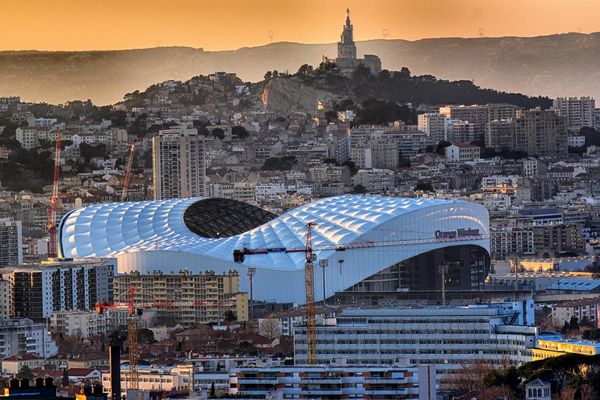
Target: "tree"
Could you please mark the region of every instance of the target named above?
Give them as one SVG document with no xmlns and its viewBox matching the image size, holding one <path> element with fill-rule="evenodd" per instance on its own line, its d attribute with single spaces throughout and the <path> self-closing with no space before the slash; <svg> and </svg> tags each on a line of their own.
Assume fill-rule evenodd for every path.
<svg viewBox="0 0 600 400">
<path fill-rule="evenodd" d="M 235 313 L 231 310 L 226 310 L 224 314 L 224 317 L 225 321 L 231 323 L 231 322 L 235 322 L 237 318 L 236 317 Z"/>
<path fill-rule="evenodd" d="M 418 181 L 416 185 L 414 190 L 417 191 L 431 192 L 433 191 L 433 187 L 431 183 L 432 182 Z"/>
<path fill-rule="evenodd" d="M 216 395 L 216 392 L 214 380 L 211 384 L 210 391 L 210 396 L 213 397 Z"/>
<path fill-rule="evenodd" d="M 23 365 L 18 371 L 16 375 L 17 379 L 25 379 L 29 380 L 33 379 L 33 373 L 31 370 L 27 365 Z"/>
<path fill-rule="evenodd" d="M 225 137 L 225 133 L 223 129 L 219 128 L 215 128 L 210 132 L 212 136 L 213 136 L 221 140 L 223 140 Z"/>
<path fill-rule="evenodd" d="M 273 318 L 265 318 L 259 320 L 259 334 L 270 339 L 275 339 L 281 337 L 281 328 L 278 320 Z"/>
<path fill-rule="evenodd" d="M 153 331 L 150 331 L 152 330 L 145 328 L 143 328 L 138 330 L 138 340 L 140 344 L 150 344 L 156 342 Z"/>
<path fill-rule="evenodd" d="M 354 185 L 352 189 L 352 192 L 356 194 L 365 194 L 367 193 L 367 189 L 362 185 L 360 184 L 356 184 L 358 185 Z"/>
<path fill-rule="evenodd" d="M 353 160 L 347 160 L 342 163 L 342 166 L 346 166 L 349 168 L 351 175 L 352 176 L 356 175 L 357 171 L 358 173 L 358 168 Z"/>
<path fill-rule="evenodd" d="M 272 77 L 272 73 L 271 71 L 267 71 L 264 76 L 264 80 L 270 80 Z"/>
<path fill-rule="evenodd" d="M 277 171 L 291 170 L 293 166 L 298 162 L 295 156 L 283 156 L 281 157 L 273 157 L 266 159 L 261 168 L 262 170 Z"/>
<path fill-rule="evenodd" d="M 249 136 L 249 134 L 246 128 L 242 126 L 233 126 L 232 129 L 232 135 L 240 139 L 244 139 Z"/>
<path fill-rule="evenodd" d="M 440 141 L 437 146 L 435 152 L 440 155 L 443 156 L 445 156 L 445 148 L 451 145 L 451 143 L 447 141 Z"/>
</svg>

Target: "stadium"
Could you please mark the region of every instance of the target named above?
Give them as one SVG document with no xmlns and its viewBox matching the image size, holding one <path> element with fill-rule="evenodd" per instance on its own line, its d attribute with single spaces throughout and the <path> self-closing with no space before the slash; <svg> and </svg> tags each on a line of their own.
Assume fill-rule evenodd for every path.
<svg viewBox="0 0 600 400">
<path fill-rule="evenodd" d="M 248 291 L 249 282 L 245 277 L 248 267 L 254 267 L 253 292 L 255 300 L 303 304 L 305 299 L 304 278 L 304 249 L 308 223 L 317 224 L 312 228 L 313 248 L 317 258 L 315 270 L 315 294 L 317 302 L 323 299 L 323 271 L 325 276 L 325 298 L 343 291 L 376 291 L 381 292 L 435 290 L 441 287 L 440 265 L 446 266 L 446 289 L 469 290 L 481 288 L 489 269 L 489 218 L 487 210 L 479 204 L 456 200 L 347 195 L 320 199 L 293 209 L 279 216 L 250 204 L 231 199 L 215 198 L 195 198 L 99 204 L 73 210 L 63 217 L 59 226 L 59 253 L 64 258 L 115 258 L 120 273 L 137 271 L 143 274 L 159 271 L 170 273 L 186 268 L 195 273 L 210 270 L 221 273 L 234 269 L 241 273 L 240 287 Z M 255 254 L 246 253 L 242 262 L 234 262 L 234 251 L 257 250 Z"/>
</svg>

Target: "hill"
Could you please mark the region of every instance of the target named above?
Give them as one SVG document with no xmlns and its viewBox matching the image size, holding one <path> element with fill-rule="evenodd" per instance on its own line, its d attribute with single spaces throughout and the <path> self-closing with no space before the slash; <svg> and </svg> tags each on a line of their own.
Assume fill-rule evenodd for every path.
<svg viewBox="0 0 600 400">
<path fill-rule="evenodd" d="M 263 46 L 227 51 L 210 52 L 186 47 L 169 47 L 116 51 L 58 52 L 0 52 L 0 96 L 19 95 L 25 100 L 58 103 L 75 99 L 91 99 L 100 105 L 119 101 L 125 93 L 143 89 L 154 83 L 170 79 L 185 80 L 197 75 L 221 71 L 235 72 L 246 81 L 260 81 L 267 70 L 295 72 L 301 64 L 317 65 L 323 55 L 335 56 L 335 44 L 305 44 L 282 42 Z M 431 75 L 448 80 L 472 80 L 479 86 L 509 92 L 518 92 L 535 96 L 591 95 L 600 99 L 600 33 L 584 34 L 566 34 L 526 38 L 516 37 L 463 39 L 459 38 L 427 39 L 415 41 L 397 40 L 376 40 L 357 43 L 359 56 L 365 53 L 380 55 L 385 69 L 396 70 L 407 67 L 416 75 Z"/>
</svg>

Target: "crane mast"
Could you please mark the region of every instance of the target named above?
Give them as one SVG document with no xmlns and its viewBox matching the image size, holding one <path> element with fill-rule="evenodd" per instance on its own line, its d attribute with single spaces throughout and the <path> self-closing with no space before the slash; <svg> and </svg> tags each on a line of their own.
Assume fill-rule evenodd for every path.
<svg viewBox="0 0 600 400">
<path fill-rule="evenodd" d="M 352 243 L 340 245 L 333 245 L 313 247 L 312 242 L 312 228 L 318 224 L 311 222 L 306 224 L 307 230 L 305 248 L 287 248 L 283 247 L 267 248 L 258 248 L 254 249 L 245 247 L 241 249 L 234 249 L 233 254 L 233 261 L 239 263 L 243 263 L 246 256 L 257 255 L 267 255 L 273 253 L 305 253 L 306 316 L 307 322 L 307 334 L 308 364 L 316 364 L 317 359 L 316 348 L 317 340 L 315 310 L 314 273 L 315 250 L 320 251 L 327 251 L 344 252 L 354 250 L 367 249 L 385 247 L 397 247 L 409 245 L 446 242 L 458 242 L 476 240 L 490 237 L 487 235 L 473 234 L 460 237 L 448 238 L 440 238 L 436 237 L 430 238 L 413 239 L 386 241 L 369 241 Z M 340 259 L 340 269 L 342 265 L 343 259 Z"/>
<path fill-rule="evenodd" d="M 59 189 L 60 159 L 60 154 L 61 150 L 60 143 L 61 143 L 60 132 L 57 132 L 56 138 L 55 149 L 53 184 L 52 197 L 51 195 L 50 204 L 48 209 L 47 228 L 49 233 L 48 254 L 48 258 L 54 258 L 58 256 L 57 225 L 57 209 Z"/>
<path fill-rule="evenodd" d="M 129 186 L 133 161 L 135 153 L 135 149 L 136 139 L 132 139 L 131 145 L 129 153 L 128 162 L 126 167 L 122 191 L 121 196 L 121 202 L 127 201 L 127 194 Z"/>
<path fill-rule="evenodd" d="M 311 231 L 313 226 L 317 224 L 310 222 L 306 224 L 307 229 L 305 251 L 305 279 L 306 301 L 307 336 L 308 360 L 308 364 L 316 364 L 317 359 L 316 348 L 317 342 L 315 309 L 314 278 L 314 256 L 312 244 L 312 236 Z"/>
<path fill-rule="evenodd" d="M 138 331 L 138 311 L 135 306 L 134 301 L 136 288 L 133 284 L 129 290 L 129 303 L 128 310 L 129 308 L 128 329 L 128 343 L 129 349 L 128 353 L 129 357 L 129 389 L 133 389 L 135 390 L 139 389 L 139 377 L 138 364 L 139 354 Z"/>
</svg>

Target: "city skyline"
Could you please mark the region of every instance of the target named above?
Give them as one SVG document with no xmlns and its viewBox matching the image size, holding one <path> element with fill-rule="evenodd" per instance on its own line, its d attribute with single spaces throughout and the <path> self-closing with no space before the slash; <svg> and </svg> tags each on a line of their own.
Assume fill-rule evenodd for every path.
<svg viewBox="0 0 600 400">
<path fill-rule="evenodd" d="M 523 3 L 516 0 L 480 2 L 476 0 L 426 1 L 400 1 L 380 0 L 368 3 L 355 0 L 328 2 L 324 4 L 311 0 L 298 4 L 287 0 L 275 2 L 267 0 L 248 2 L 229 0 L 215 2 L 180 0 L 168 2 L 157 0 L 132 0 L 125 4 L 111 0 L 103 2 L 51 0 L 42 2 L 37 0 L 19 1 L 5 0 L 0 19 L 0 51 L 5 50 L 111 50 L 165 46 L 183 46 L 198 47 L 213 51 L 265 45 L 271 42 L 332 43 L 339 39 L 340 22 L 349 6 L 356 29 L 355 37 L 358 41 L 387 38 L 413 40 L 444 37 L 464 37 L 535 36 L 569 32 L 600 32 L 600 25 L 594 18 L 600 10 L 600 4 L 590 0 L 562 3 L 536 0 Z M 27 20 L 27 29 L 23 29 L 23 22 Z"/>
</svg>

